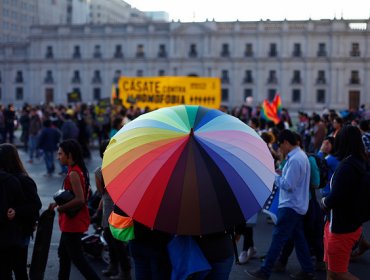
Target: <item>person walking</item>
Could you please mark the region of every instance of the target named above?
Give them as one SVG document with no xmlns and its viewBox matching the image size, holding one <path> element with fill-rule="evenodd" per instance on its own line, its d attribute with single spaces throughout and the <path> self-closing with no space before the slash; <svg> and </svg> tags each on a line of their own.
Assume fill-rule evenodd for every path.
<svg viewBox="0 0 370 280">
<path fill-rule="evenodd" d="M 100 278 L 86 260 L 83 254 L 81 242 L 82 234 L 87 231 L 90 223 L 89 210 L 88 212 L 87 201 L 89 189 L 89 180 L 88 171 L 84 162 L 81 148 L 78 142 L 72 139 L 68 139 L 60 143 L 58 151 L 58 158 L 61 163 L 68 166 L 68 172 L 64 181 L 63 188 L 73 192 L 74 198 L 68 202 L 59 206 L 55 203 L 50 204 L 50 209 L 56 208 L 59 213 L 59 225 L 61 232 L 61 236 L 58 251 L 60 267 L 59 268 L 58 279 L 63 280 L 69 279 L 72 262 L 85 278 L 89 280 L 95 280 Z M 75 215 L 71 215 L 69 211 L 78 208 L 80 209 Z"/>
<path fill-rule="evenodd" d="M 12 280 L 12 270 L 14 267 L 19 249 L 22 245 L 21 229 L 17 218 L 15 218 L 16 213 L 15 209 L 24 203 L 24 196 L 21 185 L 18 179 L 14 176 L 0 167 L 0 279 L 5 280 Z"/>
<path fill-rule="evenodd" d="M 34 181 L 30 178 L 25 169 L 15 146 L 14 145 L 5 143 L 0 145 L 0 168 L 13 175 L 19 180 L 25 198 L 24 202 L 20 205 L 9 208 L 8 217 L 14 216 L 21 227 L 21 238 L 22 244 L 17 248 L 17 252 L 15 262 L 13 269 L 16 279 L 19 280 L 28 279 L 27 268 L 28 247 L 30 242 L 30 240 L 36 227 L 36 223 L 39 217 L 39 211 L 42 205 L 39 197 L 37 193 L 37 187 Z"/>
<path fill-rule="evenodd" d="M 33 160 L 34 156 L 39 159 L 39 154 L 37 148 L 38 138 L 42 127 L 42 123 L 40 117 L 38 116 L 36 108 L 31 108 L 30 115 L 29 136 L 28 150 L 29 156 L 29 163 L 33 163 Z"/>
<path fill-rule="evenodd" d="M 60 133 L 56 128 L 52 127 L 51 120 L 48 119 L 43 122 L 44 127 L 41 132 L 40 134 L 38 143 L 37 148 L 43 150 L 44 157 L 47 173 L 44 175 L 50 177 L 53 173 L 55 170 L 54 159 L 55 155 L 55 151 L 57 151 L 58 147 L 58 143 L 60 139 Z"/>
<path fill-rule="evenodd" d="M 370 168 L 369 163 L 362 140 L 360 130 L 356 127 L 349 125 L 342 128 L 338 133 L 335 140 L 335 145 L 337 149 L 336 156 L 341 161 L 334 174 L 331 181 L 329 194 L 321 200 L 322 206 L 327 212 L 327 219 L 324 231 L 324 260 L 327 265 L 327 280 L 342 279 L 354 280 L 359 279 L 348 271 L 348 268 L 352 250 L 355 244 L 359 239 L 362 231 L 361 212 L 359 203 L 362 199 L 360 189 L 362 174 L 367 168 Z"/>
<path fill-rule="evenodd" d="M 99 191 L 102 196 L 102 223 L 104 237 L 108 245 L 109 254 L 110 258 L 110 262 L 107 268 L 101 272 L 104 274 L 102 275 L 110 277 L 110 279 L 125 280 L 131 280 L 131 267 L 127 248 L 127 244 L 113 237 L 109 227 L 108 219 L 114 207 L 114 204 L 109 194 L 105 188 L 104 179 L 103 179 L 101 167 L 99 166 L 95 171 L 95 178 L 97 190 Z M 109 139 L 102 142 L 100 149 L 100 155 L 102 158 L 105 150 L 109 143 Z"/>
<path fill-rule="evenodd" d="M 294 238 L 297 257 L 303 270 L 290 276 L 294 279 L 316 279 L 314 273 L 313 265 L 311 261 L 309 249 L 303 230 L 303 219 L 308 209 L 309 199 L 310 175 L 310 166 L 308 158 L 298 145 L 295 134 L 289 130 L 283 130 L 278 137 L 278 144 L 281 152 L 287 160 L 283 168 L 281 175 L 276 174 L 275 183 L 280 190 L 279 195 L 279 206 L 277 217 L 277 223 L 274 229 L 271 244 L 263 264 L 259 270 L 255 271 L 247 271 L 249 275 L 257 279 L 269 279 L 273 266 L 279 255 L 284 245 L 291 237 Z"/>
</svg>

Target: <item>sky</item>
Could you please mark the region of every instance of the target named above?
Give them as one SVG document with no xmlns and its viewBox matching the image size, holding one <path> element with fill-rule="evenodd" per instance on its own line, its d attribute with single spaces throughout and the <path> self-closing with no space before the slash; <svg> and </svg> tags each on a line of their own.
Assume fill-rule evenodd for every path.
<svg viewBox="0 0 370 280">
<path fill-rule="evenodd" d="M 183 22 L 212 20 L 219 21 L 240 21 L 275 20 L 293 20 L 320 19 L 333 19 L 334 17 L 348 19 L 368 19 L 370 16 L 370 0 L 311 0 L 307 1 L 293 0 L 190 0 L 124 0 L 132 6 L 143 11 L 165 11 L 169 13 L 170 20 L 179 20 Z"/>
</svg>

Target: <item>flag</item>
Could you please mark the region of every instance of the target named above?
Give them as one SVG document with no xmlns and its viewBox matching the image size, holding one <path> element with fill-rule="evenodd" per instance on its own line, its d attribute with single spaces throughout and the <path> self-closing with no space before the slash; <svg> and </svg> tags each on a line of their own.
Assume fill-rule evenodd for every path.
<svg viewBox="0 0 370 280">
<path fill-rule="evenodd" d="M 276 109 L 276 110 L 277 115 L 280 119 L 281 115 L 282 108 L 281 103 L 281 99 L 279 93 L 276 93 L 275 97 L 274 98 L 273 103 Z"/>
<path fill-rule="evenodd" d="M 277 125 L 280 121 L 281 107 L 281 99 L 279 94 L 276 94 L 272 103 L 265 99 L 262 105 L 261 116 L 263 118 L 269 121 L 273 121 Z"/>
</svg>

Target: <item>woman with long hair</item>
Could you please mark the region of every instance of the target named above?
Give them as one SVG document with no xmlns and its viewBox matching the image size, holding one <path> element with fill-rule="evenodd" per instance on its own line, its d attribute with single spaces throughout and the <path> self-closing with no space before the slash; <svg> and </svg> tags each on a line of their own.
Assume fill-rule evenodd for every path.
<svg viewBox="0 0 370 280">
<path fill-rule="evenodd" d="M 356 127 L 348 125 L 341 129 L 335 139 L 336 153 L 337 159 L 341 161 L 334 174 L 331 180 L 329 196 L 322 198 L 322 205 L 324 209 L 328 211 L 327 220 L 324 233 L 324 246 L 325 254 L 324 259 L 327 265 L 327 279 L 354 279 L 359 279 L 348 271 L 348 267 L 353 246 L 359 238 L 362 230 L 361 211 L 359 205 L 359 201 L 361 201 L 361 173 L 368 168 L 369 164 L 362 141 L 360 130 Z"/>
<path fill-rule="evenodd" d="M 58 251 L 60 265 L 59 270 L 58 279 L 62 280 L 69 279 L 71 266 L 71 261 L 86 279 L 92 280 L 99 279 L 99 277 L 88 263 L 85 258 L 82 251 L 81 238 L 83 233 L 88 230 L 90 219 L 87 203 L 89 188 L 89 178 L 88 171 L 85 165 L 80 144 L 75 140 L 69 139 L 60 143 L 58 151 L 58 158 L 61 164 L 68 166 L 68 171 L 64 181 L 63 188 L 74 193 L 74 198 L 66 203 L 58 206 L 54 203 L 50 205 L 51 209 L 57 208 L 59 215 L 59 225 L 61 232 L 61 236 Z M 71 210 L 75 213 L 77 208 L 78 212 L 72 215 Z"/>
<path fill-rule="evenodd" d="M 17 252 L 15 263 L 13 269 L 16 279 L 28 279 L 27 270 L 27 266 L 28 246 L 39 216 L 39 211 L 42 205 L 39 197 L 37 193 L 37 187 L 32 178 L 30 178 L 23 165 L 15 146 L 11 144 L 0 144 L 0 168 L 6 172 L 14 175 L 19 180 L 25 199 L 24 203 L 14 208 L 9 208 L 8 214 L 8 218 L 15 218 L 21 227 L 21 235 L 22 243 Z"/>
</svg>

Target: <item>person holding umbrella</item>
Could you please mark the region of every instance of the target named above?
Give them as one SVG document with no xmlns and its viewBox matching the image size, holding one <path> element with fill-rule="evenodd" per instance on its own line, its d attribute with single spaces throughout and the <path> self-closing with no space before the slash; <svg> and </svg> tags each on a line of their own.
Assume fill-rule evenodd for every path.
<svg viewBox="0 0 370 280">
<path fill-rule="evenodd" d="M 259 270 L 255 271 L 247 271 L 247 273 L 257 279 L 269 279 L 272 271 L 273 266 L 287 240 L 293 238 L 295 242 L 297 256 L 302 268 L 299 273 L 291 275 L 292 279 L 316 279 L 314 273 L 313 265 L 311 261 L 309 249 L 303 230 L 303 219 L 308 209 L 309 199 L 310 167 L 309 161 L 306 155 L 298 145 L 296 136 L 291 130 L 283 130 L 278 137 L 278 144 L 281 152 L 287 159 L 281 174 L 276 174 L 275 181 L 276 186 L 280 189 L 279 200 L 279 207 L 277 217 L 277 223 L 274 229 L 271 244 L 263 264 Z"/>
</svg>

